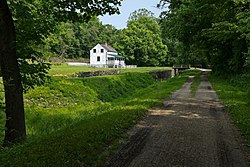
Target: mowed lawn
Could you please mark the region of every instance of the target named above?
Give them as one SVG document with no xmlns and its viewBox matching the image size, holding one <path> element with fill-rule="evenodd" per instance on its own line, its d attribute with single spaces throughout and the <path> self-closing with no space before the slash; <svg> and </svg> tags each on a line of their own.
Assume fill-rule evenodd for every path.
<svg viewBox="0 0 250 167">
<path fill-rule="evenodd" d="M 64 63 L 60 64 L 52 64 L 51 68 L 49 71 L 49 75 L 54 76 L 68 76 L 76 74 L 74 73 L 90 71 L 101 70 L 120 70 L 123 72 L 146 72 L 158 70 L 169 70 L 172 68 L 170 67 L 143 67 L 123 69 L 105 68 L 97 68 L 86 66 L 69 66 L 68 64 Z"/>
</svg>

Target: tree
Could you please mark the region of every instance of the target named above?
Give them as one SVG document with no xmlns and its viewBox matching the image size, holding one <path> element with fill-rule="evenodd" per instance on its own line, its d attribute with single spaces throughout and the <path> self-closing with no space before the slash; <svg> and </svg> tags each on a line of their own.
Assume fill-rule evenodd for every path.
<svg viewBox="0 0 250 167">
<path fill-rule="evenodd" d="M 168 38 L 172 41 L 178 41 L 178 43 L 182 45 L 181 50 L 179 50 L 174 46 L 179 53 L 179 55 L 175 55 L 180 63 L 192 64 L 193 65 L 203 63 L 205 62 L 200 62 L 200 60 L 204 60 L 206 63 L 206 59 L 201 58 L 198 62 L 197 59 L 203 55 L 204 55 L 204 50 L 203 45 L 201 41 L 201 29 L 211 26 L 211 19 L 212 19 L 210 11 L 217 12 L 208 5 L 200 7 L 201 4 L 206 4 L 206 2 L 201 1 L 197 2 L 193 2 L 196 0 L 189 1 L 185 0 L 183 1 L 170 1 L 169 10 L 165 12 L 163 12 L 161 16 L 161 20 L 162 34 L 164 38 L 168 39 Z"/>
<path fill-rule="evenodd" d="M 168 34 L 171 38 L 176 39 L 182 43 L 185 53 L 182 57 L 189 63 L 196 63 L 202 60 L 209 62 L 215 72 L 223 74 L 229 71 L 232 73 L 241 72 L 244 70 L 244 64 L 247 64 L 248 46 L 249 45 L 247 37 L 249 30 L 249 28 L 246 24 L 249 6 L 249 2 L 242 0 L 237 1 L 229 0 L 206 0 L 202 1 L 198 0 L 185 0 L 179 1 L 167 0 L 163 0 L 164 3 L 170 3 L 169 10 L 162 13 L 162 17 L 161 21 L 164 28 L 164 33 Z"/>
<path fill-rule="evenodd" d="M 93 16 L 98 15 L 102 15 L 106 13 L 112 14 L 118 12 L 118 6 L 121 5 L 121 0 L 115 0 L 110 1 L 74 0 L 75 1 L 67 0 L 63 1 L 57 0 L 50 0 L 42 1 L 36 0 L 32 1 L 26 0 L 10 0 L 8 4 L 6 0 L 0 0 L 0 61 L 1 71 L 3 78 L 5 94 L 6 110 L 5 108 L 6 118 L 6 128 L 4 141 L 4 145 L 7 145 L 25 139 L 26 135 L 24 114 L 23 97 L 23 88 L 21 80 L 21 75 L 18 63 L 22 66 L 22 64 L 28 65 L 27 59 L 29 59 L 40 66 L 39 62 L 36 62 L 36 52 L 32 52 L 33 49 L 24 48 L 20 48 L 22 42 L 23 43 L 33 41 L 41 41 L 43 36 L 47 36 L 56 23 L 57 21 L 72 20 L 88 21 Z M 32 34 L 22 39 L 22 33 L 27 34 Z M 9 5 L 10 4 L 14 16 L 13 18 Z M 27 26 L 31 29 L 27 32 Z M 29 25 L 32 21 L 34 21 L 34 24 Z M 24 58 L 21 56 L 23 55 L 27 56 Z M 31 22 L 24 22 L 28 20 Z M 30 45 L 34 46 L 36 43 Z M 17 52 L 22 50 L 24 52 Z M 35 25 L 37 27 L 31 27 Z M 38 25 L 42 27 L 40 29 Z M 15 25 L 17 28 L 15 31 Z"/>
<path fill-rule="evenodd" d="M 23 91 L 21 81 L 21 77 L 16 56 L 16 37 L 14 24 L 11 13 L 8 7 L 7 1 L 1 0 L 0 3 L 0 28 L 1 26 L 0 33 L 0 60 L 1 72 L 3 79 L 5 93 L 5 97 L 6 109 L 5 107 L 6 119 L 5 144 L 9 141 L 14 141 L 17 139 L 23 139 L 26 135 L 24 118 L 23 95 Z"/>
<path fill-rule="evenodd" d="M 52 57 L 69 58 L 76 58 L 81 56 L 82 55 L 82 51 L 79 39 L 78 39 L 76 30 L 75 29 L 75 24 L 70 22 L 62 22 L 56 26 L 55 31 L 48 36 L 49 37 L 44 39 L 45 46 L 41 46 L 41 47 L 45 47 L 45 53 L 46 53 L 48 57 Z"/>
<path fill-rule="evenodd" d="M 144 8 L 140 9 L 139 9 L 131 13 L 129 17 L 128 22 L 134 20 L 138 20 L 142 17 L 144 17 L 142 16 L 150 18 L 155 19 L 154 14 L 154 13 Z"/>
<path fill-rule="evenodd" d="M 156 18 L 149 17 L 139 14 L 138 17 L 130 17 L 135 19 L 131 19 L 128 23 L 128 27 L 121 32 L 120 39 L 118 43 L 116 44 L 115 48 L 124 55 L 126 55 L 126 59 L 128 64 L 135 64 L 139 66 L 156 66 L 165 65 L 167 58 L 167 54 L 168 50 L 166 45 L 163 44 L 160 34 L 160 28 Z M 139 12 L 133 12 L 137 15 Z"/>
<path fill-rule="evenodd" d="M 87 23 L 73 22 L 69 22 L 65 23 L 63 22 L 56 26 L 55 30 L 46 38 L 44 40 L 44 47 L 42 44 L 41 48 L 45 48 L 45 52 L 47 57 L 73 58 L 89 58 L 89 50 L 93 48 L 97 43 L 102 43 L 106 42 L 113 45 L 117 39 L 120 33 L 120 30 L 117 30 L 114 26 L 110 25 L 103 25 L 97 17 L 92 17 L 90 21 Z"/>
</svg>

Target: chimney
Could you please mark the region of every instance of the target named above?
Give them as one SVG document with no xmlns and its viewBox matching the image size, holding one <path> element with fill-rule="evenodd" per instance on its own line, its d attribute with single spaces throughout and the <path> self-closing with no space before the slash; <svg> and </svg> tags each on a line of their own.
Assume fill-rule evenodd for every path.
<svg viewBox="0 0 250 167">
<path fill-rule="evenodd" d="M 103 43 L 106 45 L 104 46 L 108 46 L 107 42 Z"/>
</svg>

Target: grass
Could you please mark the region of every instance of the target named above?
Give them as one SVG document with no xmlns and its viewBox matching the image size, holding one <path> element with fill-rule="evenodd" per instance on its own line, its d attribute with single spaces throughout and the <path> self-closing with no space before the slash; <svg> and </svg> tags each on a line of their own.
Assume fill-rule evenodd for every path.
<svg viewBox="0 0 250 167">
<path fill-rule="evenodd" d="M 123 73 L 132 72 L 139 72 L 140 73 L 153 71 L 164 70 L 170 70 L 173 68 L 169 67 L 137 67 L 139 68 L 134 68 L 128 69 L 130 68 L 126 69 L 121 69 Z"/>
<path fill-rule="evenodd" d="M 200 84 L 200 71 L 197 71 L 197 74 L 194 75 L 194 79 L 191 85 L 191 93 L 194 97 L 196 92 L 197 91 L 198 87 Z"/>
<path fill-rule="evenodd" d="M 70 78 L 52 78 L 51 82 L 28 92 L 25 96 L 25 103 L 28 139 L 25 143 L 9 148 L 2 148 L 0 151 L 0 166 L 9 166 L 13 167 L 32 166 L 40 167 L 47 166 L 102 166 L 107 157 L 112 153 L 115 148 L 119 147 L 121 139 L 126 139 L 126 131 L 132 126 L 152 107 L 161 104 L 162 99 L 166 98 L 174 91 L 180 88 L 187 78 L 187 74 L 183 74 L 177 77 L 163 81 L 155 81 L 148 73 L 124 73 L 121 75 L 101 77 L 93 77 L 84 79 Z"/>
<path fill-rule="evenodd" d="M 69 76 L 74 74 L 78 72 L 92 71 L 97 70 L 110 70 L 110 68 L 96 68 L 85 66 L 70 66 L 66 64 L 62 63 L 63 64 L 52 64 L 52 66 L 49 72 L 49 75 L 54 76 Z M 120 70 L 124 73 L 131 72 L 141 72 L 139 73 L 148 72 L 154 70 L 169 70 L 172 68 L 168 67 L 137 67 L 139 68 L 122 69 L 118 69 L 116 70 Z M 113 71 L 113 68 L 112 69 Z"/>
<path fill-rule="evenodd" d="M 109 76 L 95 77 L 87 78 L 83 79 L 83 84 L 96 91 L 98 95 L 98 99 L 99 99 L 104 102 L 109 102 L 121 97 L 127 94 L 131 94 L 135 91 L 139 89 L 144 88 L 156 82 L 155 81 L 150 75 L 151 74 L 143 73 L 139 73 L 133 72 L 135 73 L 125 73 L 121 75 L 117 76 L 118 75 Z"/>
<path fill-rule="evenodd" d="M 64 127 L 68 126 L 77 121 L 101 114 L 103 110 L 110 106 L 110 102 L 117 100 L 122 97 L 128 96 L 139 90 L 157 82 L 147 73 L 139 74 L 135 73 L 131 74 L 127 74 L 110 76 L 106 76 L 86 78 L 52 78 L 51 82 L 28 92 L 25 96 L 26 120 L 28 135 L 40 135 L 47 134 Z"/>
<path fill-rule="evenodd" d="M 222 100 L 226 107 L 225 108 L 230 114 L 231 117 L 236 124 L 240 129 L 242 133 L 245 137 L 247 140 L 248 144 L 250 144 L 250 91 L 250 74 L 242 74 L 244 75 L 240 75 L 225 79 L 218 77 L 214 76 L 210 76 L 209 78 L 220 99 Z"/>
</svg>

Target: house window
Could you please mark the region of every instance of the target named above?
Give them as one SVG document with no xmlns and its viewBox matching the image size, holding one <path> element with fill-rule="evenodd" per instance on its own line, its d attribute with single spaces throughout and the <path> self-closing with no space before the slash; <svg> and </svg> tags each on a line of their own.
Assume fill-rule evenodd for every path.
<svg viewBox="0 0 250 167">
<path fill-rule="evenodd" d="M 98 56 L 97 59 L 98 62 L 100 62 L 100 56 Z"/>
<path fill-rule="evenodd" d="M 93 49 L 93 53 L 96 53 L 96 49 Z"/>
<path fill-rule="evenodd" d="M 104 53 L 104 49 L 101 49 L 101 53 Z"/>
</svg>

